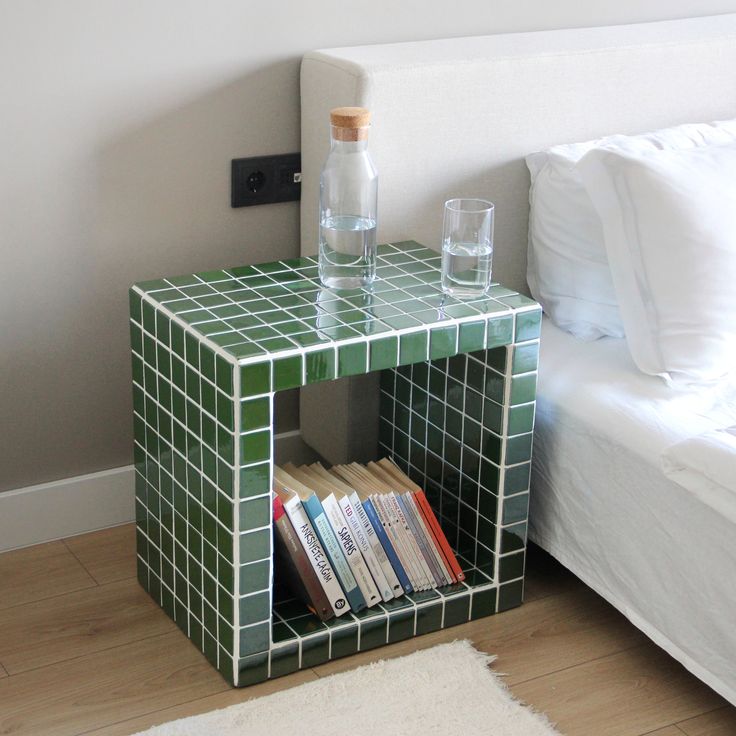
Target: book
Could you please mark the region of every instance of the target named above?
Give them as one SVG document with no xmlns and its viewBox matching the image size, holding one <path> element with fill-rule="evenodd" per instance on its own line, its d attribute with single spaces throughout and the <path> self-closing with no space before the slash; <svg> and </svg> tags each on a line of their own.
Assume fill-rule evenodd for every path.
<svg viewBox="0 0 736 736">
<path fill-rule="evenodd" d="M 456 579 L 450 570 L 437 542 L 435 537 L 430 528 L 425 516 L 416 499 L 411 492 L 407 492 L 402 495 L 410 507 L 425 538 L 433 558 L 443 580 L 445 585 L 455 583 Z"/>
<path fill-rule="evenodd" d="M 397 497 L 403 505 L 404 512 L 411 524 L 413 521 L 415 536 L 435 580 L 435 585 L 439 587 L 456 582 L 456 579 L 449 568 L 434 535 L 427 524 L 425 517 L 411 491 L 404 481 L 389 473 L 377 463 L 370 462 L 366 467 L 371 473 L 382 479 L 391 487 L 400 491 Z"/>
<path fill-rule="evenodd" d="M 341 546 L 336 537 L 320 500 L 313 490 L 307 487 L 298 480 L 276 465 L 274 471 L 274 478 L 281 484 L 299 498 L 313 526 L 319 540 L 328 557 L 346 597 L 351 609 L 356 613 L 366 608 L 366 603 Z"/>
<path fill-rule="evenodd" d="M 429 503 L 423 490 L 417 485 L 394 463 L 389 458 L 385 458 L 376 463 L 387 472 L 391 474 L 411 492 L 423 512 L 433 534 L 451 572 L 458 581 L 464 581 L 465 575 Z"/>
<path fill-rule="evenodd" d="M 410 494 L 396 494 L 396 498 L 407 521 L 411 532 L 419 547 L 430 576 L 430 580 L 436 588 L 447 584 L 444 574 L 434 556 L 434 543 L 428 540 L 416 514 L 415 505 L 412 501 Z"/>
<path fill-rule="evenodd" d="M 313 463 L 308 469 L 311 473 L 320 478 L 334 494 L 348 523 L 382 601 L 387 602 L 395 597 L 395 592 L 389 581 L 374 549 L 374 545 L 378 547 L 389 568 L 388 560 L 372 528 L 369 533 L 365 524 L 370 524 L 360 501 L 354 490 L 343 482 L 340 478 L 326 469 L 319 463 Z M 399 595 L 403 592 L 398 581 L 393 573 Z M 373 539 L 373 544 L 370 540 L 369 534 Z"/>
<path fill-rule="evenodd" d="M 343 552 L 367 606 L 371 607 L 380 602 L 381 596 L 365 561 L 343 510 L 343 506 L 338 499 L 328 481 L 306 466 L 301 468 L 288 464 L 283 467 L 291 476 L 296 478 L 317 495 L 321 502 L 326 515 L 338 542 L 342 547 Z"/>
<path fill-rule="evenodd" d="M 340 465 L 332 468 L 332 472 L 336 473 L 355 489 L 370 520 L 380 537 L 386 553 L 405 592 L 413 592 L 415 588 L 415 575 L 410 567 L 406 549 L 393 524 L 393 518 L 387 511 L 381 499 L 371 497 L 371 486 L 366 482 L 364 477 L 351 465 Z"/>
<path fill-rule="evenodd" d="M 432 575 L 401 507 L 391 484 L 387 484 L 380 478 L 373 474 L 364 466 L 355 463 L 350 465 L 356 474 L 362 476 L 372 493 L 372 499 L 379 504 L 390 519 L 392 527 L 395 531 L 405 555 L 405 567 L 409 568 L 412 583 L 416 590 L 425 590 L 434 586 L 434 580 Z"/>
<path fill-rule="evenodd" d="M 305 602 L 309 609 L 323 621 L 333 618 L 335 613 L 306 552 L 299 540 L 296 532 L 284 509 L 282 499 L 277 495 L 273 496 L 273 513 L 275 545 L 277 557 L 281 564 L 281 568 L 286 574 L 286 581 L 295 593 Z"/>
<path fill-rule="evenodd" d="M 402 595 L 404 591 L 403 587 L 390 561 L 385 548 L 378 533 L 369 517 L 365 507 L 355 490 L 351 491 L 350 497 L 351 503 L 365 532 L 366 537 L 386 581 L 394 597 Z"/>
<path fill-rule="evenodd" d="M 337 576 L 300 499 L 295 493 L 274 478 L 273 489 L 282 502 L 284 509 L 301 544 L 323 588 L 332 609 L 336 616 L 340 616 L 349 611 L 350 606 L 338 580 Z"/>
</svg>

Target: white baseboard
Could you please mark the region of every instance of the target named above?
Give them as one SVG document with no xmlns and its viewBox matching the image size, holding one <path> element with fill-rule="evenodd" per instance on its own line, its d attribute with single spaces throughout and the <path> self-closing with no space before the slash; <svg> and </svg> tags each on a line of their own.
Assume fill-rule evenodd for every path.
<svg viewBox="0 0 736 736">
<path fill-rule="evenodd" d="M 65 479 L 0 493 L 0 552 L 53 540 L 124 523 L 134 520 L 134 468 L 131 465 Z"/>
<path fill-rule="evenodd" d="M 130 465 L 0 493 L 0 552 L 81 534 L 134 521 L 134 467 Z M 276 460 L 290 459 L 298 464 L 316 459 L 313 452 L 303 442 L 298 430 L 275 435 Z"/>
</svg>

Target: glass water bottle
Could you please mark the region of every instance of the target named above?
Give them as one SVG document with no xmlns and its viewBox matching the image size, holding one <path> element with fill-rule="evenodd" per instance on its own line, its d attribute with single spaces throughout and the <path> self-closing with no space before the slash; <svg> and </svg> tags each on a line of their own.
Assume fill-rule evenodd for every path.
<svg viewBox="0 0 736 736">
<path fill-rule="evenodd" d="M 343 107 L 333 109 L 330 114 L 331 130 L 331 150 L 320 177 L 319 250 L 319 273 L 323 286 L 340 289 L 364 288 L 369 286 L 376 276 L 377 172 L 367 149 L 371 113 L 364 108 Z"/>
</svg>

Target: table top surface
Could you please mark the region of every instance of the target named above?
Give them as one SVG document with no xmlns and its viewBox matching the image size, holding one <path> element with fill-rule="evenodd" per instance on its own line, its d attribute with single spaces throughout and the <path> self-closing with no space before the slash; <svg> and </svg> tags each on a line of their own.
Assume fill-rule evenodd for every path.
<svg viewBox="0 0 736 736">
<path fill-rule="evenodd" d="M 132 291 L 145 295 L 143 305 L 166 312 L 196 335 L 239 363 L 257 362 L 271 357 L 307 351 L 313 347 L 364 341 L 391 335 L 402 335 L 455 325 L 480 323 L 503 318 L 521 311 L 539 311 L 539 305 L 527 297 L 495 283 L 484 297 L 460 300 L 442 293 L 440 279 L 441 258 L 439 254 L 413 241 L 378 245 L 377 275 L 370 291 L 325 289 L 320 283 L 316 256 L 193 274 L 138 283 Z"/>
</svg>

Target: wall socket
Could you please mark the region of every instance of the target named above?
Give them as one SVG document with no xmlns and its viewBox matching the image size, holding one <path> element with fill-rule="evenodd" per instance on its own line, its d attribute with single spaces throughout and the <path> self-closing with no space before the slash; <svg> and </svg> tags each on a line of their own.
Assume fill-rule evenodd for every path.
<svg viewBox="0 0 736 736">
<path fill-rule="evenodd" d="M 301 158 L 299 153 L 236 159 L 232 160 L 231 175 L 231 207 L 235 208 L 240 207 L 299 200 L 301 191 Z"/>
</svg>

